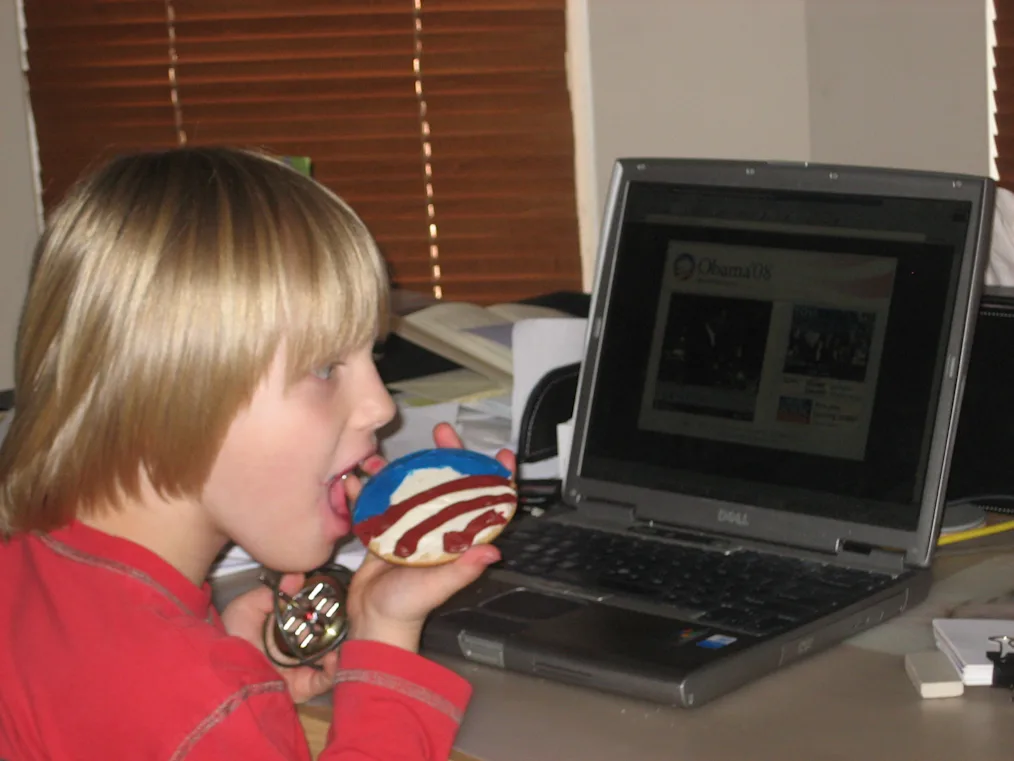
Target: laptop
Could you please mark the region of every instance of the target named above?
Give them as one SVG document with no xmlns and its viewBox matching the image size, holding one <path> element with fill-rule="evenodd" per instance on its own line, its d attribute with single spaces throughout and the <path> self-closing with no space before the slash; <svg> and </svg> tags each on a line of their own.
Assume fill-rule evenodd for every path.
<svg viewBox="0 0 1014 761">
<path fill-rule="evenodd" d="M 627 159 L 615 163 L 604 219 L 584 357 L 575 405 L 574 438 L 560 503 L 539 516 L 517 518 L 497 541 L 504 559 L 429 617 L 423 648 L 492 666 L 675 706 L 696 707 L 896 616 L 927 597 L 930 567 L 945 501 L 947 476 L 991 230 L 994 184 L 987 178 L 841 166 L 707 160 Z"/>
</svg>

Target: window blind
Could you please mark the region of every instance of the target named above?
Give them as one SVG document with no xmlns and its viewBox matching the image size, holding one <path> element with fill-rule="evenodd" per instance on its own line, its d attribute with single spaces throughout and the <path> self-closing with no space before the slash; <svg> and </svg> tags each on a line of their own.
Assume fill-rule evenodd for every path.
<svg viewBox="0 0 1014 761">
<path fill-rule="evenodd" d="M 25 0 L 29 90 L 39 138 L 45 206 L 49 209 L 79 172 L 118 151 L 179 144 L 256 146 L 278 154 L 310 157 L 315 178 L 345 198 L 367 222 L 380 244 L 397 286 L 480 303 L 518 299 L 552 290 L 581 288 L 574 176 L 573 130 L 565 65 L 565 0 L 157 0 Z"/>
<path fill-rule="evenodd" d="M 28 54 L 28 86 L 37 135 L 44 209 L 50 209 L 82 172 L 119 152 L 149 148 L 165 148 L 178 144 L 168 77 L 166 10 L 164 0 L 133 0 L 129 2 L 67 2 L 63 0 L 25 0 L 24 8 Z"/>
<path fill-rule="evenodd" d="M 1014 0 L 994 0 L 995 17 L 993 25 L 995 34 L 994 57 L 994 73 L 995 87 L 994 91 L 996 128 L 995 147 L 997 158 L 997 168 L 1001 185 L 1014 189 Z"/>
</svg>

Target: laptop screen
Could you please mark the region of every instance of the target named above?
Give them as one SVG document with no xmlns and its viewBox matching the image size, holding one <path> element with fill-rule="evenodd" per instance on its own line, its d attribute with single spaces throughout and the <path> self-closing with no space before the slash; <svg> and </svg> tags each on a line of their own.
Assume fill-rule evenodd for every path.
<svg viewBox="0 0 1014 761">
<path fill-rule="evenodd" d="M 586 433 L 581 472 L 601 480 L 895 528 L 914 529 L 917 523 L 961 257 L 973 207 L 966 201 L 723 188 L 634 182 L 628 186 Z"/>
</svg>

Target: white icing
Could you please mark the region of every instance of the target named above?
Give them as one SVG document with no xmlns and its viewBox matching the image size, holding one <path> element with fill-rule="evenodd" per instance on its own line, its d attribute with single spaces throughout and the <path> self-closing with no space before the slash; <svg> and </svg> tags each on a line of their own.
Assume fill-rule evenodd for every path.
<svg viewBox="0 0 1014 761">
<path fill-rule="evenodd" d="M 417 494 L 442 484 L 466 476 L 449 466 L 435 468 L 424 468 L 411 472 L 393 492 L 390 498 L 390 503 L 394 504 L 405 500 Z"/>
<path fill-rule="evenodd" d="M 410 529 L 452 504 L 489 495 L 515 494 L 513 487 L 505 483 L 500 485 L 458 490 L 435 498 L 413 508 L 398 520 L 387 530 L 370 541 L 370 549 L 381 555 L 393 555 L 398 540 Z M 421 537 L 413 554 L 403 559 L 409 562 L 422 562 L 438 558 L 445 554 L 443 543 L 444 535 L 449 532 L 463 530 L 472 520 L 490 509 L 494 510 L 507 520 L 512 517 L 516 506 L 514 502 L 500 504 L 478 508 L 447 521 L 437 528 Z M 462 478 L 462 474 L 450 467 L 422 469 L 413 473 L 392 493 L 391 503 L 395 504 L 426 490 L 455 479 Z M 475 542 L 483 541 L 494 535 L 502 529 L 502 524 L 484 529 L 477 534 Z"/>
</svg>

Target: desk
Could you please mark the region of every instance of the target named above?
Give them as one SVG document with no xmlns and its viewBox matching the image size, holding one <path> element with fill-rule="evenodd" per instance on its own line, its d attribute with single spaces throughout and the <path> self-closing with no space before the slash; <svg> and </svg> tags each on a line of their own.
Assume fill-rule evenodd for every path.
<svg viewBox="0 0 1014 761">
<path fill-rule="evenodd" d="M 921 701 L 905 674 L 901 657 L 844 644 L 771 675 L 697 710 L 672 709 L 444 658 L 436 659 L 470 679 L 475 692 L 456 744 L 455 761 L 622 761 L 727 761 L 738 757 L 757 761 L 792 761 L 796 759 L 871 760 L 970 759 L 988 761 L 1014 756 L 1014 704 L 1004 690 L 970 687 L 962 698 Z M 972 551 L 972 543 L 961 543 L 940 554 L 933 568 L 938 583 L 983 561 L 1009 556 L 1014 548 L 1014 535 L 1001 542 L 995 536 Z M 312 743 L 319 743 L 329 720 L 326 707 L 305 706 L 300 711 Z"/>
</svg>

